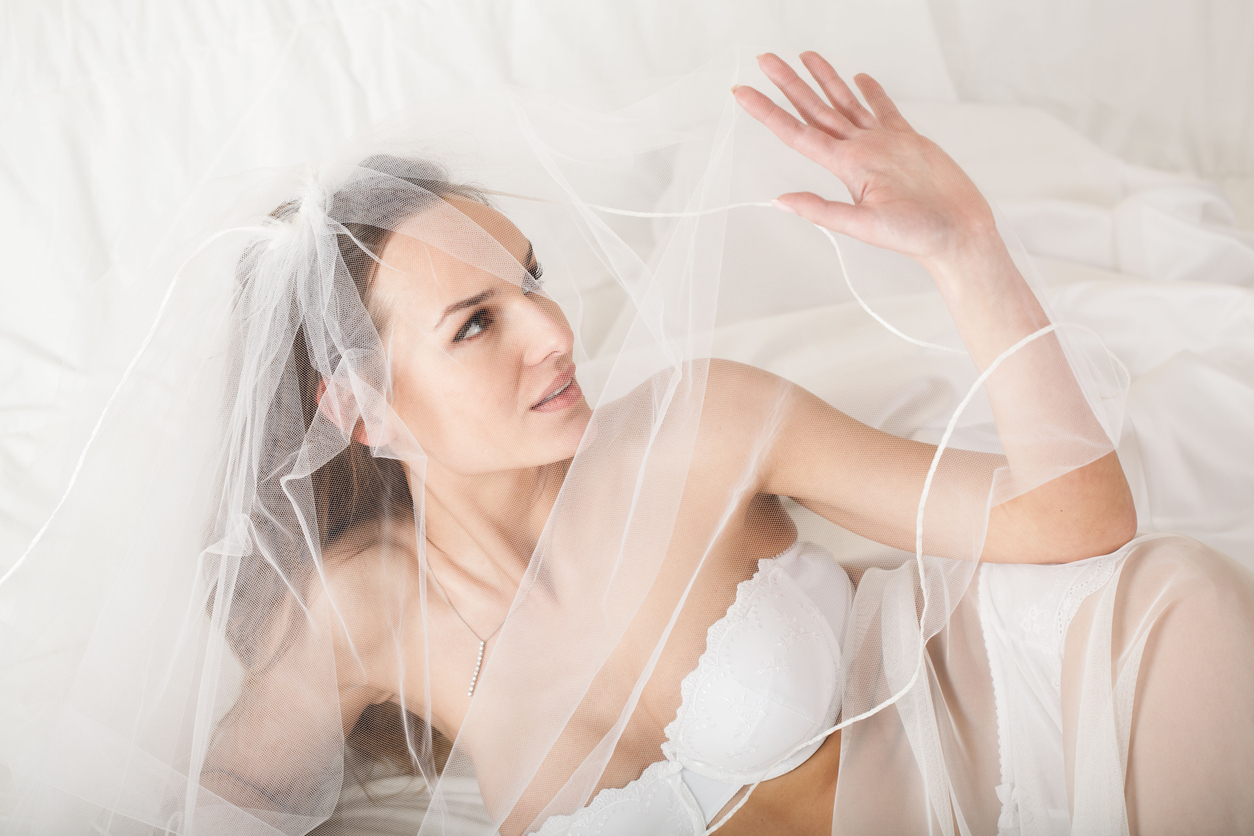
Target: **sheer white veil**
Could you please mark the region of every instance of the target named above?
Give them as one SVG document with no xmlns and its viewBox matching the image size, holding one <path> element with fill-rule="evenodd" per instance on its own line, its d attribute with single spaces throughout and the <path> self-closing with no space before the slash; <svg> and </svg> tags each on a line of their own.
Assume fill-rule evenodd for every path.
<svg viewBox="0 0 1254 836">
<path fill-rule="evenodd" d="M 525 832 L 655 761 L 666 721 L 635 712 L 650 687 L 680 695 L 659 661 L 697 660 L 705 634 L 757 563 L 709 563 L 775 428 L 769 403 L 754 441 L 736 449 L 725 495 L 701 499 L 725 510 L 688 524 L 687 477 L 724 400 L 707 390 L 710 356 L 751 363 L 809 388 L 852 417 L 890 432 L 954 448 L 937 455 L 920 510 L 917 555 L 881 549 L 854 567 L 860 579 L 844 653 L 842 762 L 876 760 L 891 778 L 857 803 L 952 832 L 997 815 L 960 754 L 997 732 L 961 713 L 990 692 L 986 675 L 939 668 L 923 647 L 951 626 L 976 569 L 990 509 L 1116 448 L 1127 375 L 1091 332 L 1060 323 L 1010 347 L 984 371 L 970 361 L 928 275 L 911 260 L 820 231 L 768 204 L 786 190 L 846 194 L 836 179 L 781 147 L 726 94 L 731 82 L 768 86 L 747 63 L 727 57 L 627 107 L 605 112 L 515 90 L 400 120 L 315 169 L 230 179 L 210 201 L 215 227 L 162 255 L 170 288 L 140 350 L 108 401 L 62 502 L 25 552 L 1 566 L 0 761 L 11 773 L 10 833 L 305 833 L 329 815 L 345 782 L 345 740 L 396 752 L 430 793 L 421 833 L 461 832 L 448 795 L 471 781 L 480 788 L 488 831 Z M 577 377 L 594 411 L 507 617 L 458 722 L 432 715 L 440 688 L 464 689 L 474 660 L 452 658 L 430 629 L 425 540 L 422 433 L 399 419 L 385 315 L 362 297 L 390 237 L 404 234 L 477 270 L 532 291 L 533 270 L 466 213 L 477 202 L 497 208 L 527 236 L 544 270 L 542 294 L 560 304 L 575 329 Z M 391 696 L 354 735 L 340 713 L 366 665 L 354 624 L 366 598 L 395 661 Z M 1127 744 L 1113 718 L 1096 722 L 1085 768 L 1120 784 Z M 1028 380 L 1056 397 L 998 430 L 989 399 Z M 869 551 L 834 526 L 796 507 L 804 535 L 832 543 L 838 561 Z M 1011 239 L 1019 269 L 1034 282 L 1034 267 Z M 442 743 L 438 726 L 457 728 L 455 739 Z"/>
</svg>

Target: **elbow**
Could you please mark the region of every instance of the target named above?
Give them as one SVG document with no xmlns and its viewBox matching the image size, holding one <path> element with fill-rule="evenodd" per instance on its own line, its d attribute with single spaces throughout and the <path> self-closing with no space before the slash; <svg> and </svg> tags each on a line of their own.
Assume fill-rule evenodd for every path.
<svg viewBox="0 0 1254 836">
<path fill-rule="evenodd" d="M 1108 554 L 1118 550 L 1135 538 L 1138 528 L 1136 511 L 1129 495 L 1125 508 L 1121 508 L 1110 515 L 1089 542 L 1084 555 L 1075 559 L 1080 559 Z"/>
<path fill-rule="evenodd" d="M 1069 519 L 1058 520 L 1057 530 L 1058 548 L 1056 562 L 1068 563 L 1109 554 L 1118 550 L 1135 538 L 1138 527 L 1137 513 L 1127 482 L 1122 482 L 1120 490 L 1112 491 L 1101 497 L 1092 500 L 1086 513 L 1066 515 Z"/>
<path fill-rule="evenodd" d="M 1038 528 L 1037 548 L 1025 551 L 1023 562 L 1043 564 L 1065 564 L 1110 554 L 1120 549 L 1136 536 L 1137 526 L 1135 511 L 1099 515 L 1085 520 L 1076 519 L 1074 515 L 1066 515 L 1049 526 Z"/>
<path fill-rule="evenodd" d="M 1103 500 L 1095 503 L 1100 511 L 1093 527 L 1094 538 L 1088 549 L 1092 553 L 1086 556 L 1091 557 L 1113 553 L 1136 537 L 1138 526 L 1137 513 L 1131 490 L 1116 454 L 1112 452 L 1104 459 L 1108 472 Z"/>
<path fill-rule="evenodd" d="M 1116 456 L 1112 453 L 1102 459 L 1037 488 L 1011 502 L 1024 502 L 1020 509 L 1033 521 L 1026 522 L 1024 530 L 1033 532 L 1033 548 L 1028 549 L 1027 563 L 1068 563 L 1113 553 L 1134 539 L 1137 532 L 1137 514 L 1131 491 Z"/>
</svg>

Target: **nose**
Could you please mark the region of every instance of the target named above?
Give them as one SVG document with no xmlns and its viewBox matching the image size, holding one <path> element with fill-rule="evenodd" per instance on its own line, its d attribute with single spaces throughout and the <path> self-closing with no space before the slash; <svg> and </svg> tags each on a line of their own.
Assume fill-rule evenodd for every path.
<svg viewBox="0 0 1254 836">
<path fill-rule="evenodd" d="M 526 300 L 525 304 L 528 311 L 525 327 L 526 343 L 524 354 L 524 362 L 528 365 L 537 365 L 555 355 L 563 356 L 571 352 L 573 347 L 573 332 L 557 304 L 551 300 L 536 295 Z"/>
</svg>

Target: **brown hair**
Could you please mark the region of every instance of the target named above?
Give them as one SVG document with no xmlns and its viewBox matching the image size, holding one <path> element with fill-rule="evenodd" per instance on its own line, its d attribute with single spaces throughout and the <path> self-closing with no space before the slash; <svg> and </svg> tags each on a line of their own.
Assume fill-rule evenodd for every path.
<svg viewBox="0 0 1254 836">
<path fill-rule="evenodd" d="M 471 186 L 450 181 L 445 170 L 431 162 L 377 154 L 360 162 L 358 168 L 389 175 L 365 190 L 358 188 L 331 196 L 330 217 L 369 217 L 369 223 L 356 220 L 342 224 L 347 234 L 337 234 L 339 256 L 378 332 L 384 332 L 388 313 L 372 302 L 372 290 L 379 259 L 397 223 L 420 213 L 445 197 L 458 197 L 486 204 L 483 193 Z M 396 459 L 374 457 L 367 447 L 351 439 L 347 447 L 312 475 L 313 491 L 321 545 L 324 549 L 349 531 L 380 522 L 393 512 L 405 516 L 412 514 L 413 502 L 402 466 Z M 303 323 L 297 327 L 292 353 L 305 428 L 309 429 L 317 412 L 321 377 L 310 360 Z M 300 209 L 297 200 L 281 205 L 272 215 L 284 221 Z"/>
<path fill-rule="evenodd" d="M 305 433 L 317 416 L 321 375 L 312 362 L 302 312 L 273 311 L 274 316 L 292 316 L 297 326 L 283 372 L 285 382 L 271 407 L 263 429 L 261 471 L 256 488 L 259 500 L 250 518 L 257 534 L 268 546 L 266 556 L 256 553 L 241 559 L 225 635 L 246 670 L 257 675 L 271 667 L 290 645 L 300 623 L 298 607 L 292 607 L 291 588 L 306 589 L 314 569 L 280 476 L 290 470 L 293 404 L 291 394 L 294 382 Z M 337 235 L 338 257 L 378 332 L 385 331 L 388 312 L 371 302 L 378 261 L 396 225 L 452 196 L 486 204 L 485 194 L 472 186 L 452 182 L 443 168 L 428 161 L 377 154 L 358 163 L 358 175 L 347 187 L 331 195 L 325 210 L 332 220 L 339 219 L 344 231 Z M 348 445 L 310 476 L 319 545 L 323 551 L 352 532 L 356 554 L 382 538 L 384 522 L 390 518 L 413 519 L 413 499 L 404 469 L 397 459 L 374 457 L 369 448 L 350 438 Z M 398 706 L 383 704 L 368 708 L 348 737 L 348 745 L 366 756 L 388 760 L 403 768 L 414 768 L 405 729 L 421 728 L 421 720 Z M 255 247 L 243 256 L 238 267 L 242 289 L 246 289 L 262 249 Z M 298 199 L 280 205 L 271 216 L 289 222 L 302 209 Z M 432 729 L 438 761 L 448 752 L 448 742 Z"/>
</svg>

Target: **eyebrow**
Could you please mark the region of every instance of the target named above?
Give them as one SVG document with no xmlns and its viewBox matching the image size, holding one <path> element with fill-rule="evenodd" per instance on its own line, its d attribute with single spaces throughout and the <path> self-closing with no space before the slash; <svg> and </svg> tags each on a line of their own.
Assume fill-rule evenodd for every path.
<svg viewBox="0 0 1254 836">
<path fill-rule="evenodd" d="M 449 305 L 443 312 L 439 320 L 432 330 L 438 330 L 443 323 L 449 316 L 458 311 L 478 305 L 495 295 L 497 288 L 491 288 L 480 293 Z M 524 268 L 531 272 L 538 263 L 534 253 L 534 248 L 529 240 L 528 251 L 524 259 Z"/>
<path fill-rule="evenodd" d="M 496 288 L 491 288 L 473 296 L 459 301 L 452 304 L 447 307 L 432 330 L 438 330 L 443 323 L 451 314 L 464 309 L 477 306 L 497 293 Z"/>
</svg>

